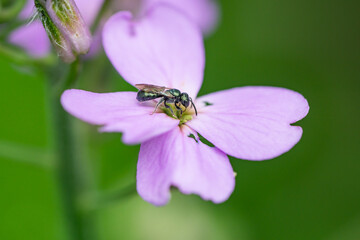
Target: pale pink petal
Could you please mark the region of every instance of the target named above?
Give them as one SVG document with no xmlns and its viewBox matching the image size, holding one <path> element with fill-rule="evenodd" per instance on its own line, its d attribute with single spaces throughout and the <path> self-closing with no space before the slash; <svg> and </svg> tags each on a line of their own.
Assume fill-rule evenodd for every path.
<svg viewBox="0 0 360 240">
<path fill-rule="evenodd" d="M 121 75 L 131 84 L 143 83 L 176 88 L 188 93 L 191 97 L 195 97 L 201 86 L 203 77 L 204 63 L 204 51 L 202 39 L 200 31 L 182 14 L 178 11 L 166 6 L 162 6 L 158 5 L 150 10 L 143 18 L 134 20 L 129 12 L 121 12 L 113 16 L 106 24 L 103 33 L 103 43 L 105 51 L 111 62 Z"/>
<path fill-rule="evenodd" d="M 274 158 L 290 150 L 300 139 L 302 135 L 302 128 L 297 126 L 291 126 L 290 124 L 294 123 L 307 115 L 309 108 L 307 101 L 301 94 L 287 89 L 274 87 L 242 87 L 213 93 L 199 98 L 196 102 L 199 112 L 198 116 L 187 124 L 220 149 L 226 153 L 235 157 L 250 160 L 262 160 Z M 213 105 L 208 106 L 204 106 L 204 101 Z"/>
<path fill-rule="evenodd" d="M 155 205 L 164 205 L 170 200 L 170 187 L 175 185 L 183 194 L 195 194 L 200 195 L 203 199 L 212 201 L 216 203 L 220 203 L 228 199 L 234 189 L 235 183 L 235 179 L 233 171 L 227 156 L 216 148 L 212 148 L 187 136 L 180 128 L 176 129 L 143 143 L 140 150 L 137 173 L 137 188 L 139 195 L 147 201 Z"/>
<path fill-rule="evenodd" d="M 144 0 L 144 9 L 147 9 L 153 5 L 159 3 L 167 3 L 179 9 L 185 13 L 195 24 L 197 24 L 204 33 L 207 34 L 213 31 L 217 24 L 219 13 L 218 7 L 214 0 L 209 0 Z"/>
<path fill-rule="evenodd" d="M 75 0 L 76 5 L 77 5 L 80 12 L 86 24 L 90 27 L 94 22 L 103 4 L 104 0 Z"/>
<path fill-rule="evenodd" d="M 9 36 L 8 40 L 9 42 L 22 48 L 26 51 L 31 55 L 35 57 L 44 57 L 50 52 L 51 46 L 46 33 L 41 22 L 37 20 L 29 24 L 24 25 L 18 28 L 12 32 Z"/>
<path fill-rule="evenodd" d="M 102 48 L 102 28 L 101 23 L 100 25 L 94 33 L 93 36 L 91 45 L 89 51 L 84 57 L 85 59 L 89 59 L 95 57 L 99 52 Z"/>
<path fill-rule="evenodd" d="M 65 110 L 76 117 L 88 123 L 105 126 L 100 130 L 108 132 L 124 132 L 123 141 L 128 144 L 133 144 L 142 142 L 166 132 L 172 129 L 178 125 L 178 121 L 162 113 L 151 114 L 154 108 L 149 105 L 139 103 L 136 99 L 136 92 L 94 93 L 81 90 L 72 89 L 64 92 L 61 98 L 61 102 Z"/>
<path fill-rule="evenodd" d="M 19 17 L 21 20 L 25 20 L 31 18 L 31 16 L 35 13 L 35 9 L 34 0 L 28 0 L 21 12 L 20 11 Z"/>
<path fill-rule="evenodd" d="M 26 21 L 26 20 L 30 22 L 21 26 L 16 29 L 12 32 L 10 34 L 8 38 L 9 42 L 22 48 L 29 54 L 36 58 L 44 57 L 49 53 L 51 49 L 51 45 L 46 33 L 41 22 L 39 20 L 35 20 L 30 23 L 31 17 L 36 11 L 35 5 L 33 0 L 28 0 L 18 17 L 20 19 Z"/>
</svg>

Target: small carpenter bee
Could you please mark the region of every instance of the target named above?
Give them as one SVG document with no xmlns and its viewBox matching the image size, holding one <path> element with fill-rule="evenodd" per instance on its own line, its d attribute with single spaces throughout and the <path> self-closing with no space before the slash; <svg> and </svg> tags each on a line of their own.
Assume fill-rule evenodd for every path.
<svg viewBox="0 0 360 240">
<path fill-rule="evenodd" d="M 147 84 L 135 84 L 135 87 L 139 89 L 136 99 L 141 102 L 147 101 L 159 98 L 161 98 L 159 102 L 157 103 L 153 113 L 157 110 L 161 103 L 164 103 L 164 106 L 171 111 L 172 115 L 175 116 L 171 107 L 166 104 L 170 103 L 174 103 L 177 110 L 179 110 L 182 116 L 183 111 L 180 106 L 181 105 L 185 107 L 185 110 L 191 103 L 191 107 L 194 107 L 195 112 L 197 116 L 197 110 L 192 100 L 187 93 L 183 92 L 183 93 L 176 89 Z"/>
</svg>

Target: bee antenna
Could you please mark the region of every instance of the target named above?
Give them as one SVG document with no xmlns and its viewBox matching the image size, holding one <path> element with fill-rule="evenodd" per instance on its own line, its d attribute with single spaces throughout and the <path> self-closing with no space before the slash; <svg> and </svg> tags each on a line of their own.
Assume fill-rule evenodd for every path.
<svg viewBox="0 0 360 240">
<path fill-rule="evenodd" d="M 191 103 L 193 108 L 194 108 L 196 115 L 197 117 L 197 111 L 196 107 L 193 102 L 191 97 L 190 99 Z"/>
</svg>

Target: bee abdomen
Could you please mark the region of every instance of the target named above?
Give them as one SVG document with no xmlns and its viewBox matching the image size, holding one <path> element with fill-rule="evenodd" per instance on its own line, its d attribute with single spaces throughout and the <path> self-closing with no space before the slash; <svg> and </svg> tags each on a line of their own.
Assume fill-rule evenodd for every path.
<svg viewBox="0 0 360 240">
<path fill-rule="evenodd" d="M 159 95 L 159 94 L 151 92 L 146 92 L 142 90 L 140 90 L 137 94 L 137 95 L 136 99 L 141 102 L 155 99 L 162 96 Z"/>
</svg>

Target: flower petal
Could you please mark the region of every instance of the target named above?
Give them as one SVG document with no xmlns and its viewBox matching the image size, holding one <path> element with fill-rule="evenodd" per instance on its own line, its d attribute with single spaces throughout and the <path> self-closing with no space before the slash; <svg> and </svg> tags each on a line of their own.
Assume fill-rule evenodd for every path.
<svg viewBox="0 0 360 240">
<path fill-rule="evenodd" d="M 213 31 L 217 23 L 218 19 L 219 12 L 218 7 L 215 1 L 211 0 L 180 0 L 182 1 L 176 0 L 145 0 L 144 3 L 144 9 L 147 9 L 154 4 L 161 2 L 168 3 L 172 6 L 174 6 L 181 10 L 190 17 L 193 22 L 199 26 L 203 33 L 207 34 Z"/>
<path fill-rule="evenodd" d="M 134 144 L 142 142 L 164 133 L 174 128 L 178 125 L 178 121 L 162 113 L 151 114 L 154 108 L 151 106 L 137 102 L 135 92 L 100 93 L 94 93 L 81 90 L 72 89 L 64 92 L 61 98 L 61 102 L 65 110 L 76 117 L 88 123 L 105 126 L 100 131 L 111 132 L 124 132 L 123 141 L 128 144 Z"/>
<path fill-rule="evenodd" d="M 307 101 L 301 94 L 287 89 L 274 87 L 242 87 L 213 93 L 202 97 L 197 100 L 197 104 L 199 109 L 199 115 L 187 124 L 220 149 L 228 154 L 238 158 L 252 160 L 264 160 L 276 157 L 290 150 L 300 139 L 302 135 L 302 127 L 289 125 L 301 119 L 307 115 L 309 108 Z M 200 105 L 205 102 L 213 104 L 209 106 Z"/>
<path fill-rule="evenodd" d="M 200 195 L 203 199 L 212 201 L 216 203 L 220 203 L 228 199 L 234 189 L 235 183 L 235 179 L 233 171 L 227 156 L 216 148 L 212 148 L 187 136 L 188 135 L 177 127 L 176 129 L 150 140 L 142 144 L 140 149 L 137 173 L 137 189 L 140 196 L 147 201 L 155 205 L 164 205 L 170 200 L 170 187 L 175 185 L 183 194 L 195 194 Z"/>
<path fill-rule="evenodd" d="M 9 42 L 22 48 L 26 51 L 31 55 L 35 57 L 44 57 L 50 52 L 51 46 L 46 33 L 43 27 L 41 21 L 36 20 L 30 24 L 21 26 L 12 32 L 9 36 Z"/>
<path fill-rule="evenodd" d="M 86 24 L 88 24 L 88 26 L 91 26 L 95 20 L 103 4 L 104 0 L 90 0 L 92 1 L 86 0 L 75 0 L 75 2 Z"/>
<path fill-rule="evenodd" d="M 130 12 L 120 12 L 111 17 L 105 25 L 103 33 L 103 42 L 105 51 L 110 60 L 119 73 L 132 85 L 142 83 L 151 84 L 173 88 L 177 88 L 185 92 L 189 93 L 190 96 L 195 97 L 201 86 L 203 77 L 204 63 L 204 49 L 200 31 L 185 17 L 176 10 L 166 6 L 158 6 L 153 8 L 141 19 L 133 19 Z"/>
<path fill-rule="evenodd" d="M 19 19 L 23 20 L 30 19 L 32 14 L 34 14 L 36 10 L 35 8 L 34 1 L 35 0 L 28 0 L 23 8 L 19 14 Z"/>
</svg>

